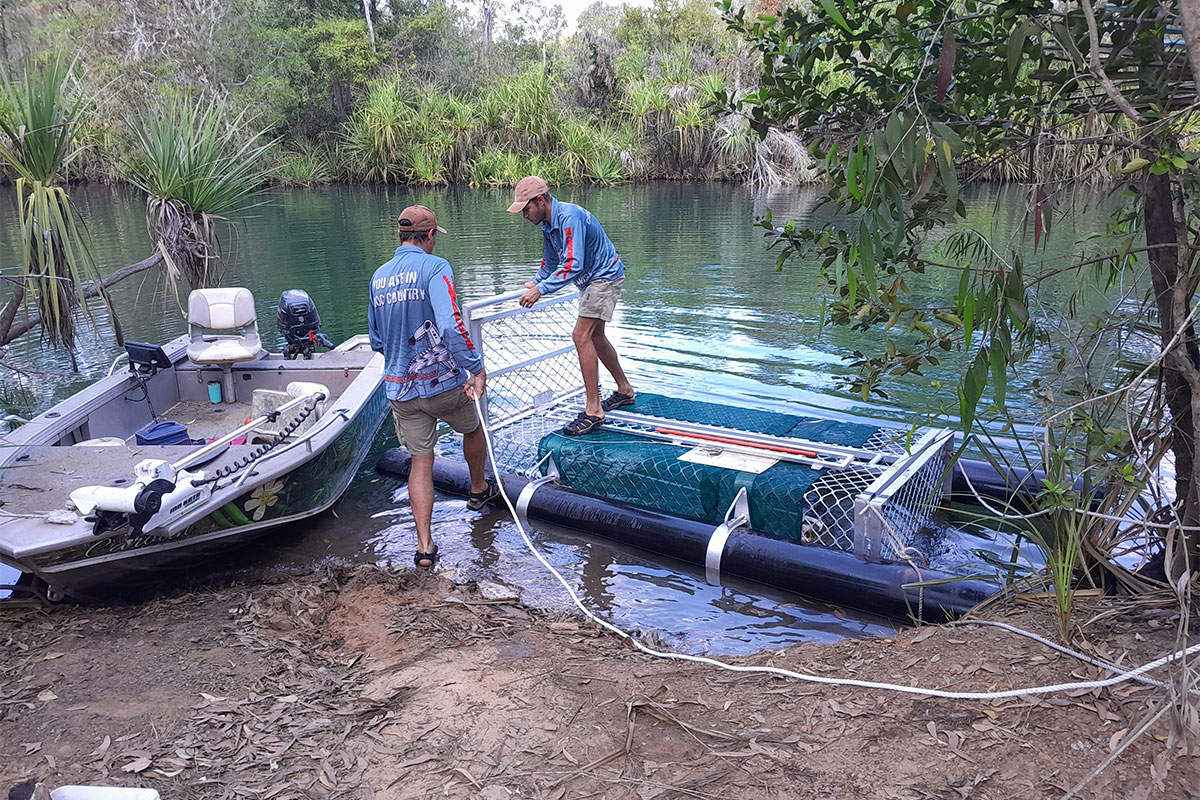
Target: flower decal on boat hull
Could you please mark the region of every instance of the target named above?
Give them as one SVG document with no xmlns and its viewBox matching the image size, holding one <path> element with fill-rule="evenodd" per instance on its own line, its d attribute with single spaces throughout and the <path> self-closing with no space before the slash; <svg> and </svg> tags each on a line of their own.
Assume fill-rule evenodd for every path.
<svg viewBox="0 0 1200 800">
<path fill-rule="evenodd" d="M 261 521 L 269 509 L 279 501 L 281 492 L 285 485 L 282 480 L 275 480 L 262 485 L 253 492 L 251 497 L 245 504 L 244 508 L 247 513 L 252 513 L 253 521 Z"/>
</svg>

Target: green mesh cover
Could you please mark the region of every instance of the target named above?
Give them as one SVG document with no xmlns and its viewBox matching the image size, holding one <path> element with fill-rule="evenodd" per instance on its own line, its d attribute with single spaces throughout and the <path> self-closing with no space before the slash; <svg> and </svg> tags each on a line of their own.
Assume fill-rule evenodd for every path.
<svg viewBox="0 0 1200 800">
<path fill-rule="evenodd" d="M 551 451 L 564 484 L 582 493 L 621 500 L 638 506 L 719 525 L 739 488 L 746 486 L 753 529 L 782 539 L 801 540 L 805 510 L 804 493 L 823 473 L 802 464 L 779 462 L 759 475 L 678 460 L 689 449 L 603 428 L 582 437 L 568 437 L 556 432 L 543 437 L 539 443 L 539 458 Z M 874 426 L 835 422 L 779 413 L 639 393 L 637 403 L 621 411 L 764 434 L 790 436 L 849 446 L 861 446 L 879 429 Z"/>
</svg>

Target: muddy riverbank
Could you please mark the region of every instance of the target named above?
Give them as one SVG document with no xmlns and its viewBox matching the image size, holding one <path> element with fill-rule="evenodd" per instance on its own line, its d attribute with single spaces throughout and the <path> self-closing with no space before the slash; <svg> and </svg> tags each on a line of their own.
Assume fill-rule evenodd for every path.
<svg viewBox="0 0 1200 800">
<path fill-rule="evenodd" d="M 484 598 L 474 585 L 455 586 L 444 577 L 365 567 L 329 569 L 292 578 L 217 587 L 130 606 L 0 610 L 0 789 L 35 776 L 54 786 L 70 783 L 151 786 L 166 800 L 190 798 L 640 798 L 1059 798 L 1116 750 L 1158 700 L 1158 690 L 1133 684 L 1046 697 L 986 702 L 961 702 L 801 683 L 652 659 L 577 618 Z M 783 666 L 800 671 L 963 690 L 984 690 L 1095 678 L 1099 670 L 993 627 L 908 629 L 893 638 L 804 645 L 730 661 Z M 1078 794 L 1082 798 L 1200 798 L 1200 758 L 1168 750 L 1169 713 Z M 1084 628 L 1093 653 L 1132 667 L 1175 647 L 1176 620 L 1165 610 L 1145 609 L 1108 617 Z M 991 615 L 1047 634 L 1048 615 L 1013 607 Z"/>
</svg>

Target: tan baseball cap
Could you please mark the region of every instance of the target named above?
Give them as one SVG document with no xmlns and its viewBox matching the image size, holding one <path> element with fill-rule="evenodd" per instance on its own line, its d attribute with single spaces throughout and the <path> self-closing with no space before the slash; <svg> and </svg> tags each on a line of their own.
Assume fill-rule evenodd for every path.
<svg viewBox="0 0 1200 800">
<path fill-rule="evenodd" d="M 423 232 L 433 230 L 443 233 L 448 232 L 438 225 L 436 217 L 433 211 L 422 205 L 416 205 L 405 208 L 398 219 L 398 230 L 404 232 Z"/>
<path fill-rule="evenodd" d="M 548 184 L 543 178 L 536 176 L 529 176 L 522 179 L 516 184 L 514 192 L 514 202 L 507 208 L 510 213 L 520 213 L 529 201 L 538 196 L 549 192 Z"/>
</svg>

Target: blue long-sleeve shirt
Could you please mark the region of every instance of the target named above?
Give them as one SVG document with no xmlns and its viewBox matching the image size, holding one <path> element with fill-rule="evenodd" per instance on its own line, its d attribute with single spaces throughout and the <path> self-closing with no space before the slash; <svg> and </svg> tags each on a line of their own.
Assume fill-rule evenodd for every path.
<svg viewBox="0 0 1200 800">
<path fill-rule="evenodd" d="M 452 269 L 445 259 L 428 254 L 415 245 L 402 245 L 395 250 L 395 257 L 378 268 L 374 274 L 369 288 L 368 329 L 372 349 L 385 355 L 385 379 L 388 399 L 400 401 L 433 396 L 462 385 L 468 377 L 483 370 L 482 356 L 468 334 L 457 302 Z"/>
<path fill-rule="evenodd" d="M 594 215 L 582 207 L 552 198 L 551 221 L 542 223 L 544 239 L 543 261 L 537 273 L 536 284 L 542 295 L 548 295 L 572 281 L 581 290 L 595 280 L 614 280 L 624 275 L 625 268 L 613 244 Z"/>
</svg>

